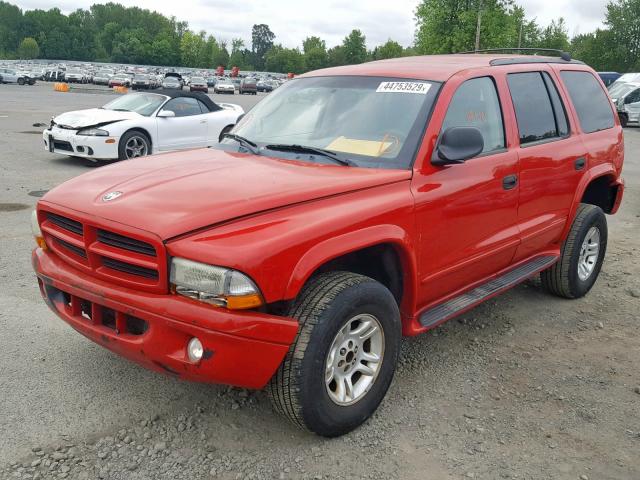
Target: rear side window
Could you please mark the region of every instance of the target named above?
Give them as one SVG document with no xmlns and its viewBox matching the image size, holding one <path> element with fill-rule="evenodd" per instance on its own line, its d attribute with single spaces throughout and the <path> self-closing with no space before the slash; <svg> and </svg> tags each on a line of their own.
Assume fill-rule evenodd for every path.
<svg viewBox="0 0 640 480">
<path fill-rule="evenodd" d="M 515 110 L 521 145 L 564 137 L 568 134 L 568 130 L 566 114 L 557 91 L 550 77 L 544 72 L 527 72 L 508 75 L 508 83 Z"/>
<path fill-rule="evenodd" d="M 505 147 L 504 131 L 501 107 L 493 80 L 488 77 L 469 79 L 461 85 L 455 93 L 448 108 L 442 127 L 442 132 L 451 127 L 477 127 L 482 134 L 484 142 L 483 153 L 498 150 Z"/>
<path fill-rule="evenodd" d="M 614 119 L 611 104 L 609 99 L 599 83 L 591 73 L 579 71 L 561 71 L 561 78 L 566 86 L 578 116 L 583 132 L 590 133 L 614 127 Z"/>
</svg>

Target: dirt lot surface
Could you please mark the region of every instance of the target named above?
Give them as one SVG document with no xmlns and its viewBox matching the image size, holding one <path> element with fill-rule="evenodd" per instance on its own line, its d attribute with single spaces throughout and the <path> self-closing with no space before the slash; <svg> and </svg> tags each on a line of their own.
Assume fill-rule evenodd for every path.
<svg viewBox="0 0 640 480">
<path fill-rule="evenodd" d="M 30 264 L 31 237 L 29 223 L 30 210 L 38 199 L 28 193 L 46 189 L 93 168 L 80 161 L 45 153 L 36 121 L 46 123 L 52 115 L 68 110 L 98 106 L 110 98 L 107 94 L 55 93 L 49 84 L 30 87 L 0 85 L 0 330 L 0 479 L 210 479 L 306 478 L 313 479 L 547 479 L 640 480 L 640 130 L 626 130 L 626 196 L 619 215 L 609 218 L 609 247 L 602 274 L 588 297 L 575 301 L 560 300 L 543 292 L 535 280 L 524 284 L 426 335 L 406 340 L 396 378 L 380 410 L 361 429 L 339 439 L 327 440 L 297 430 L 274 414 L 264 393 L 186 383 L 147 371 L 91 343 L 54 316 L 41 300 Z M 263 97 L 223 97 L 247 108 Z"/>
</svg>

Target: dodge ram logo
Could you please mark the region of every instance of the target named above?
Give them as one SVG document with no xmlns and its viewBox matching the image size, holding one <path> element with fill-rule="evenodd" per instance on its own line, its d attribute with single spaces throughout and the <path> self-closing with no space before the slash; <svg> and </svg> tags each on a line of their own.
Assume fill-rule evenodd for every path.
<svg viewBox="0 0 640 480">
<path fill-rule="evenodd" d="M 122 195 L 123 192 L 119 191 L 112 191 L 102 196 L 102 200 L 103 202 L 107 202 L 115 199 Z"/>
</svg>

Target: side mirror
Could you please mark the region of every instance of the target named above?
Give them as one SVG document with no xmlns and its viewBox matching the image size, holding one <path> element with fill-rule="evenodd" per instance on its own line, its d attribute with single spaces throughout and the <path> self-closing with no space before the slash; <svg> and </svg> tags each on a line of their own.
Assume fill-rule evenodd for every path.
<svg viewBox="0 0 640 480">
<path fill-rule="evenodd" d="M 482 134 L 479 129 L 472 127 L 450 127 L 443 132 L 437 144 L 434 157 L 431 161 L 432 164 L 439 166 L 451 164 L 458 164 L 476 156 L 482 152 L 484 148 L 484 142 Z"/>
<path fill-rule="evenodd" d="M 166 110 L 162 109 L 157 115 L 157 117 L 162 118 L 168 118 L 175 117 L 175 112 L 170 110 Z"/>
</svg>

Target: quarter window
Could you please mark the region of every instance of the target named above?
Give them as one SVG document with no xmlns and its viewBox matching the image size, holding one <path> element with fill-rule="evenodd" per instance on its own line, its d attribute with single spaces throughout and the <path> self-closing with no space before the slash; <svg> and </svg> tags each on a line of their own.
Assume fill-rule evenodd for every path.
<svg viewBox="0 0 640 480">
<path fill-rule="evenodd" d="M 546 72 L 528 72 L 524 73 L 509 74 L 507 78 L 515 111 L 521 145 L 567 136 L 568 132 L 567 118 L 560 98 L 554 84 Z"/>
<path fill-rule="evenodd" d="M 583 131 L 586 133 L 590 133 L 614 127 L 614 118 L 610 99 L 600 84 L 591 73 L 582 71 L 561 71 L 561 78 L 566 86 L 578 116 L 579 121 Z"/>
<path fill-rule="evenodd" d="M 499 150 L 505 147 L 504 129 L 500 104 L 493 79 L 487 77 L 469 79 L 461 85 L 455 93 L 452 99 L 442 126 L 442 132 L 451 127 L 474 127 L 479 129 L 482 134 L 484 142 L 483 153 Z"/>
</svg>

